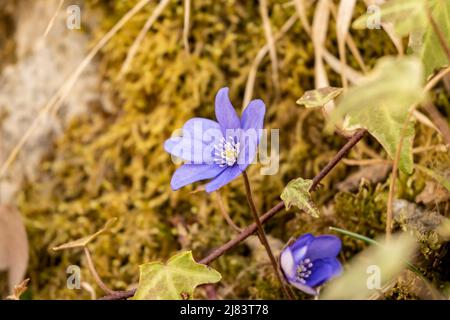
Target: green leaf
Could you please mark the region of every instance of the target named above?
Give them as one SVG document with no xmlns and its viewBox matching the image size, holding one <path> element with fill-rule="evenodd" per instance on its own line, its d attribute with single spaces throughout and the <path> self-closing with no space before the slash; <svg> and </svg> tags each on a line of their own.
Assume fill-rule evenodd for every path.
<svg viewBox="0 0 450 320">
<path fill-rule="evenodd" d="M 298 100 L 296 104 L 303 105 L 307 108 L 315 108 L 322 107 L 330 101 L 334 99 L 341 94 L 343 90 L 342 88 L 329 87 L 326 87 L 315 90 L 306 91 L 302 97 Z"/>
<path fill-rule="evenodd" d="M 424 4 L 424 0 L 391 0 L 384 3 L 379 7 L 379 11 L 371 12 L 362 15 L 353 22 L 352 27 L 356 29 L 365 29 L 372 20 L 377 18 L 378 14 L 382 23 L 393 23 L 396 33 L 400 36 L 404 36 L 415 30 L 426 27 L 427 19 Z"/>
<path fill-rule="evenodd" d="M 435 70 L 449 65 L 449 61 L 447 56 L 439 41 L 438 36 L 430 23 L 428 23 L 423 39 L 423 43 L 419 50 L 414 51 L 420 56 L 424 65 L 425 77 L 427 77 L 433 74 Z M 444 38 L 447 40 L 447 44 L 450 45 L 450 0 L 436 0 L 430 2 L 431 8 L 431 14 L 434 20 L 443 34 Z"/>
<path fill-rule="evenodd" d="M 210 283 L 215 283 L 221 280 L 221 276 L 219 272 L 205 265 L 200 264 L 194 261 L 191 251 L 185 251 L 177 254 L 168 260 L 167 265 L 160 262 L 153 262 L 140 265 L 140 277 L 138 287 L 133 299 L 138 300 L 171 300 L 192 299 L 194 290 L 198 285 Z"/>
<path fill-rule="evenodd" d="M 330 230 L 338 232 L 353 238 L 356 239 L 360 240 L 372 245 L 378 246 L 382 246 L 382 244 L 381 243 L 377 241 L 357 233 L 352 232 L 347 230 L 335 227 L 329 227 Z M 405 259 L 405 263 L 411 271 L 415 273 L 420 277 L 425 280 L 424 276 L 417 267 L 410 262 L 406 260 Z"/>
<path fill-rule="evenodd" d="M 386 57 L 380 59 L 374 70 L 369 74 L 355 87 L 349 89 L 337 102 L 337 106 L 331 114 L 327 129 L 331 131 L 335 124 L 345 118 L 347 128 L 361 127 L 367 129 L 371 135 L 377 139 L 393 160 L 403 132 L 404 126 L 412 107 L 423 99 L 424 95 L 423 85 L 422 66 L 419 60 L 414 57 L 395 58 Z M 408 174 L 412 173 L 413 165 L 412 145 L 415 131 L 413 122 L 409 122 L 406 128 L 400 155 L 399 168 Z"/>
<path fill-rule="evenodd" d="M 396 33 L 400 36 L 410 35 L 409 49 L 420 57 L 424 65 L 424 75 L 427 79 L 436 70 L 445 66 L 449 65 L 449 61 L 436 33 L 427 16 L 427 9 L 425 5 L 429 6 L 431 10 L 431 15 L 442 32 L 445 39 L 449 42 L 450 36 L 450 1 L 446 0 L 390 0 L 381 5 L 379 13 L 368 13 L 363 15 L 354 21 L 353 27 L 357 29 L 362 29 L 366 28 L 369 21 L 374 18 L 374 14 L 379 14 L 380 20 L 383 22 L 393 23 Z"/>
<path fill-rule="evenodd" d="M 312 180 L 306 179 L 298 178 L 289 182 L 282 192 L 281 197 L 288 211 L 292 205 L 293 205 L 304 211 L 314 217 L 319 218 L 319 211 L 318 209 L 311 199 L 311 196 L 309 191 L 312 185 Z"/>
<path fill-rule="evenodd" d="M 377 243 L 364 250 L 351 260 L 344 274 L 340 277 L 328 284 L 321 295 L 321 299 L 337 299 L 341 300 L 353 299 L 367 299 L 375 297 L 380 294 L 380 289 L 391 283 L 404 268 L 416 268 L 408 262 L 417 248 L 416 240 L 407 233 L 402 233 L 398 235 L 393 235 L 390 241 L 386 242 L 382 240 L 377 241 L 371 240 Z M 418 272 L 417 268 L 414 272 Z"/>
<path fill-rule="evenodd" d="M 420 165 L 416 164 L 415 167 L 429 176 L 434 179 L 449 191 L 450 191 L 450 181 L 444 177 L 432 170 Z"/>
</svg>

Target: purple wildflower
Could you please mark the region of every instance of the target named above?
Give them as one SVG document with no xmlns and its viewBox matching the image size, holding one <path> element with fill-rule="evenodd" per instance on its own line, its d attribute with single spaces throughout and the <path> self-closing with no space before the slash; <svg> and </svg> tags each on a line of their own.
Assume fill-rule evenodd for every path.
<svg viewBox="0 0 450 320">
<path fill-rule="evenodd" d="M 284 249 L 280 257 L 280 262 L 281 268 L 288 282 L 292 285 L 306 293 L 313 295 L 317 295 L 318 293 L 316 288 L 331 279 L 339 275 L 342 271 L 342 267 L 337 257 L 341 249 L 341 240 L 337 237 L 333 235 L 321 235 L 316 237 L 309 233 L 300 237 L 292 244 Z"/>
<path fill-rule="evenodd" d="M 171 181 L 171 189 L 176 190 L 194 182 L 207 179 L 212 179 L 206 186 L 206 192 L 213 192 L 239 176 L 254 159 L 262 132 L 265 112 L 265 106 L 263 101 L 258 99 L 252 100 L 243 112 L 240 119 L 228 97 L 228 88 L 223 88 L 218 91 L 215 100 L 215 112 L 217 121 L 201 118 L 192 118 L 184 124 L 182 137 L 172 137 L 165 142 L 164 147 L 167 152 L 186 161 L 183 165 L 176 170 Z"/>
</svg>

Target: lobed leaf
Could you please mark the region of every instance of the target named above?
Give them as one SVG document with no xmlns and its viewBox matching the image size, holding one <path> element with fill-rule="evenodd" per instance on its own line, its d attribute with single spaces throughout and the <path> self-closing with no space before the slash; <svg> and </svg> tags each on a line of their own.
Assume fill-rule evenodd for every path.
<svg viewBox="0 0 450 320">
<path fill-rule="evenodd" d="M 193 258 L 191 251 L 186 251 L 177 254 L 168 260 L 167 264 L 156 262 L 147 263 L 140 266 L 140 274 L 139 285 L 133 299 L 138 300 L 181 300 L 192 299 L 194 290 L 198 285 L 210 283 L 215 283 L 221 280 L 221 276 L 219 272 L 205 265 L 197 263 Z"/>
<path fill-rule="evenodd" d="M 312 185 L 312 180 L 308 179 L 298 178 L 289 182 L 285 188 L 280 196 L 284 203 L 287 210 L 293 205 L 304 211 L 312 216 L 317 218 L 320 216 L 319 211 L 317 207 L 312 200 L 311 196 L 309 191 Z"/>
<path fill-rule="evenodd" d="M 422 65 L 418 59 L 413 57 L 397 58 L 387 57 L 380 60 L 373 71 L 364 78 L 356 87 L 350 88 L 344 96 L 338 100 L 338 106 L 331 115 L 327 128 L 331 130 L 335 124 L 345 118 L 348 128 L 365 128 L 384 148 L 390 157 L 394 160 L 402 134 L 405 134 L 400 155 L 399 168 L 408 174 L 412 173 L 413 165 L 412 145 L 415 132 L 413 122 L 407 123 L 406 132 L 402 132 L 412 107 L 424 98 Z"/>
</svg>

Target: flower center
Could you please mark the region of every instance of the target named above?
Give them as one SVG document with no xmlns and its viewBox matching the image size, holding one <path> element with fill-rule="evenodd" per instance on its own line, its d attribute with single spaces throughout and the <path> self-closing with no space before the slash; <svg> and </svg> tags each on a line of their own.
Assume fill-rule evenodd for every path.
<svg viewBox="0 0 450 320">
<path fill-rule="evenodd" d="M 221 142 L 214 146 L 216 151 L 215 153 L 215 157 L 214 161 L 222 167 L 226 165 L 231 166 L 236 163 L 240 148 L 240 143 L 236 142 L 233 137 L 229 136 L 227 140 L 222 137 Z"/>
<path fill-rule="evenodd" d="M 307 259 L 302 260 L 297 269 L 297 276 L 300 282 L 302 283 L 306 283 L 306 279 L 311 275 L 311 270 L 313 266 L 313 264 L 309 258 L 305 258 Z"/>
</svg>

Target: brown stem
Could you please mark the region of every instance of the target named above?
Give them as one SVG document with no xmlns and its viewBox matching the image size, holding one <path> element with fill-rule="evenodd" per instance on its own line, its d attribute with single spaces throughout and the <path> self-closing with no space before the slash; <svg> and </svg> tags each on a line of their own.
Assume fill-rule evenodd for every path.
<svg viewBox="0 0 450 320">
<path fill-rule="evenodd" d="M 426 6 L 426 10 L 428 19 L 430 22 L 434 31 L 438 38 L 439 42 L 447 57 L 450 63 L 450 48 L 448 45 L 446 38 L 444 34 L 437 23 L 436 22 L 432 15 L 432 12 L 430 7 L 427 3 Z"/>
<path fill-rule="evenodd" d="M 219 210 L 226 221 L 230 226 L 232 228 L 239 233 L 242 232 L 242 228 L 238 227 L 233 221 L 226 210 L 220 193 L 218 189 L 215 193 L 217 198 L 217 202 L 219 207 Z"/>
<path fill-rule="evenodd" d="M 314 178 L 311 186 L 309 191 L 315 191 L 324 177 L 328 175 L 331 170 L 338 164 L 347 153 L 351 149 L 365 136 L 366 130 L 362 129 L 356 132 L 338 152 L 327 164 Z"/>
<path fill-rule="evenodd" d="M 254 202 L 251 188 L 247 173 L 244 170 L 242 174 L 244 181 L 245 187 L 247 200 L 255 221 L 257 229 L 261 243 L 265 248 L 268 256 L 274 269 L 274 271 L 278 280 L 279 281 L 284 293 L 289 299 L 293 299 L 293 297 L 286 287 L 281 276 L 279 271 L 278 264 L 273 253 L 265 233 L 264 228 L 260 220 L 258 212 Z"/>
<path fill-rule="evenodd" d="M 441 133 L 445 142 L 446 145 L 450 144 L 450 128 L 446 120 L 445 119 L 439 112 L 433 103 L 429 101 L 423 104 L 424 108 L 430 116 L 432 120 Z"/>
<path fill-rule="evenodd" d="M 386 241 L 389 241 L 391 237 L 393 216 L 393 204 L 395 193 L 395 184 L 397 177 L 397 173 L 404 139 L 409 122 L 415 108 L 414 106 L 410 111 L 404 124 L 401 133 L 400 140 L 398 145 L 393 163 L 391 177 L 388 197 L 386 219 L 386 229 L 385 231 L 386 235 L 385 237 Z"/>
<path fill-rule="evenodd" d="M 100 288 L 107 294 L 112 295 L 110 294 L 115 294 L 115 291 L 109 288 L 101 279 L 97 272 L 92 259 L 89 249 L 86 247 L 84 247 L 84 252 L 87 260 L 88 268 L 95 281 Z"/>
<path fill-rule="evenodd" d="M 213 250 L 204 258 L 197 262 L 201 264 L 208 265 L 227 252 L 235 247 L 250 236 L 256 232 L 258 228 L 256 222 L 247 227 L 238 235 L 221 246 Z M 351 148 L 355 145 L 364 137 L 366 130 L 360 130 L 355 133 L 323 169 L 313 179 L 313 183 L 310 191 L 314 191 L 321 181 L 339 162 Z M 283 201 L 281 201 L 265 213 L 258 219 L 261 225 L 265 223 L 279 212 L 283 210 L 285 206 Z M 124 291 L 117 291 L 110 295 L 102 297 L 103 300 L 117 300 L 126 299 L 132 297 L 136 291 L 135 289 Z"/>
</svg>

